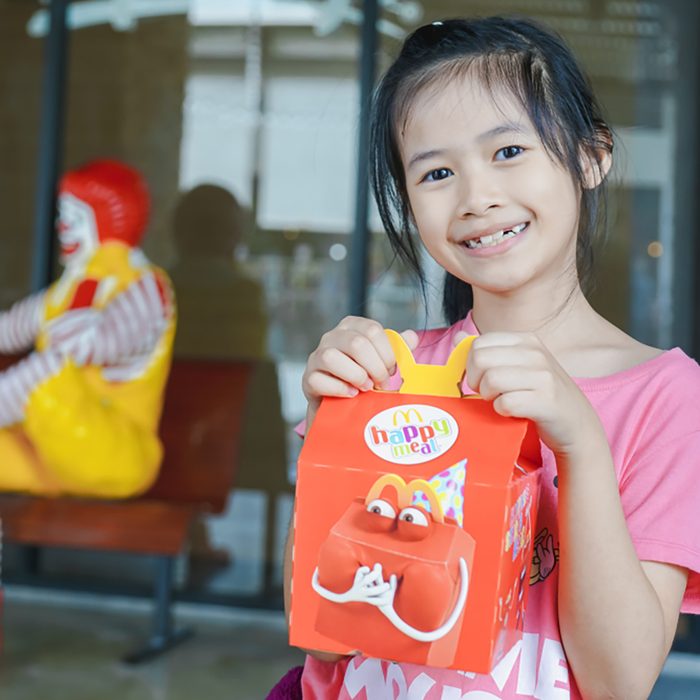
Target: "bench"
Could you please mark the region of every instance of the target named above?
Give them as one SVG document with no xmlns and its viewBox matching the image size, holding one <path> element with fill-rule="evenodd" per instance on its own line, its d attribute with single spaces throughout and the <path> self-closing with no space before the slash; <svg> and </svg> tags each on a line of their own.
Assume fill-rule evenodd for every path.
<svg viewBox="0 0 700 700">
<path fill-rule="evenodd" d="M 50 498 L 6 494 L 0 495 L 0 514 L 5 541 L 36 547 L 63 547 L 147 555 L 155 557 L 154 584 L 154 610 L 150 638 L 145 647 L 124 657 L 126 663 L 137 663 L 158 655 L 191 636 L 192 630 L 175 628 L 172 613 L 172 591 L 175 560 L 185 547 L 193 521 L 202 515 L 219 514 L 224 511 L 237 468 L 245 405 L 256 363 L 243 361 L 195 360 L 175 360 L 166 391 L 160 434 L 165 448 L 163 463 L 156 482 L 144 495 L 133 499 L 109 501 L 68 497 Z M 10 363 L 9 358 L 0 358 L 0 369 Z"/>
</svg>

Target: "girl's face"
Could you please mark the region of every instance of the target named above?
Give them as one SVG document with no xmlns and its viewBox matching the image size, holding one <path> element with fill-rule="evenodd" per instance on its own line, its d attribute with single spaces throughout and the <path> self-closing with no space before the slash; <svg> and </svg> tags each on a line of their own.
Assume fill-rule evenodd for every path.
<svg viewBox="0 0 700 700">
<path fill-rule="evenodd" d="M 547 282 L 559 282 L 566 271 L 575 271 L 577 226 L 580 196 L 569 172 L 547 154 L 529 118 L 515 97 L 505 92 L 492 94 L 468 74 L 443 85 L 429 86 L 415 97 L 399 140 L 411 210 L 421 238 L 431 256 L 450 273 L 480 289 L 503 295 L 533 285 L 551 289 Z"/>
</svg>

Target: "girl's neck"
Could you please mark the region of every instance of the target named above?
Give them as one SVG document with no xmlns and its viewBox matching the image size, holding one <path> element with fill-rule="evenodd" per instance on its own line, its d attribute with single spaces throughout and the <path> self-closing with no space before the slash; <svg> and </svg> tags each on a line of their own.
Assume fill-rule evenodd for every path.
<svg viewBox="0 0 700 700">
<path fill-rule="evenodd" d="M 587 301 L 578 285 L 564 302 L 559 294 L 540 298 L 520 294 L 509 298 L 475 289 L 472 317 L 474 324 L 480 333 L 499 331 L 504 332 L 534 332 L 570 376 L 582 378 L 608 376 L 628 369 L 658 356 L 662 351 L 635 340 L 599 315 Z"/>
<path fill-rule="evenodd" d="M 552 352 L 564 351 L 585 342 L 591 331 L 605 322 L 590 305 L 577 283 L 574 288 L 564 293 L 553 293 L 552 289 L 519 290 L 515 293 L 508 295 L 493 293 L 484 290 L 474 289 L 474 302 L 472 318 L 480 333 L 499 331 L 504 332 L 535 332 Z"/>
</svg>

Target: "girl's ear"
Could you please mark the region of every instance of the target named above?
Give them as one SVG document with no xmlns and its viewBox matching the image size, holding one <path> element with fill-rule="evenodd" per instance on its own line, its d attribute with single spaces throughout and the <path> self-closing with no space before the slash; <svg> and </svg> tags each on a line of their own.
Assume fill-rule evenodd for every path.
<svg viewBox="0 0 700 700">
<path fill-rule="evenodd" d="M 594 189 L 600 185 L 608 174 L 612 165 L 613 141 L 611 131 L 606 127 L 598 128 L 596 142 L 593 148 L 589 149 L 582 149 L 581 154 L 581 162 L 584 186 L 587 189 Z"/>
</svg>

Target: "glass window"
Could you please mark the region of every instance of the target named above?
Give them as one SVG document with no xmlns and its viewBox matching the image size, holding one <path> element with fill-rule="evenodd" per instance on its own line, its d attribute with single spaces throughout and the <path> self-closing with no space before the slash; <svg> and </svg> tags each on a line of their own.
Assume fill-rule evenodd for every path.
<svg viewBox="0 0 700 700">
<path fill-rule="evenodd" d="M 175 287 L 179 311 L 173 378 L 187 362 L 245 365 L 250 368 L 238 391 L 244 398 L 242 412 L 229 437 L 238 444 L 235 463 L 227 464 L 228 478 L 223 511 L 199 517 L 177 569 L 177 587 L 181 596 L 281 605 L 281 549 L 290 516 L 296 456 L 302 442 L 293 430 L 306 411 L 299 382 L 306 358 L 321 334 L 346 313 L 349 232 L 352 228 L 356 149 L 358 29 L 341 23 L 323 35 L 318 28 L 326 10 L 317 2 L 266 3 L 196 0 L 186 14 L 176 7 L 151 17 L 123 17 L 121 22 L 85 12 L 76 2 L 71 13 L 64 160 L 66 170 L 96 158 L 119 158 L 140 169 L 149 184 L 152 200 L 151 220 L 143 248 L 151 260 L 169 272 Z M 28 292 L 32 238 L 24 236 L 24 247 L 16 245 L 18 230 L 29 231 L 35 178 L 33 146 L 38 126 L 42 39 L 28 36 L 25 24 L 41 4 L 0 3 L 12 26 L 14 59 L 5 61 L 3 87 L 11 97 L 0 110 L 8 125 L 3 146 L 17 164 L 6 189 L 21 206 L 1 228 L 16 261 L 6 256 L 2 293 L 7 304 Z M 46 548 L 38 560 L 39 574 L 48 577 L 88 577 L 98 585 L 150 585 L 151 564 L 140 557 Z M 182 426 L 191 447 L 212 442 L 220 392 L 211 386 L 211 405 Z M 165 406 L 166 451 L 174 414 L 179 422 L 189 407 L 181 398 L 177 406 Z M 10 546 L 7 561 L 10 574 L 22 568 L 22 557 Z M 210 464 L 196 463 L 191 471 L 210 469 Z M 212 443 L 211 459 L 221 459 Z"/>
</svg>

